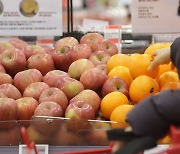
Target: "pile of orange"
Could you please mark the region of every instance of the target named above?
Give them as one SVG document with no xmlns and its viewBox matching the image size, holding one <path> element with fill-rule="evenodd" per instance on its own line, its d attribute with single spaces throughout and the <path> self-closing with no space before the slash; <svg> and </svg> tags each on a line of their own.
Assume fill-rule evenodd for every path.
<svg viewBox="0 0 180 154">
<path fill-rule="evenodd" d="M 112 92 L 108 94 L 102 99 L 100 108 L 102 113 L 103 117 L 116 123 L 112 123 L 112 128 L 123 128 L 127 127 L 126 121 L 126 117 L 128 113 L 133 107 L 133 106 L 140 102 L 144 99 L 151 95 L 155 95 L 162 91 L 169 89 L 175 90 L 180 89 L 180 85 L 179 78 L 177 73 L 177 69 L 172 67 L 172 63 L 161 65 L 153 70 L 149 72 L 147 69 L 150 65 L 154 58 L 151 54 L 158 49 L 170 47 L 171 43 L 158 43 L 150 45 L 146 50 L 144 54 L 137 54 L 139 53 L 131 54 L 117 54 L 112 56 L 107 63 L 107 68 L 108 78 L 116 76 L 124 80 L 129 86 L 129 97 L 125 96 L 122 92 Z"/>
</svg>

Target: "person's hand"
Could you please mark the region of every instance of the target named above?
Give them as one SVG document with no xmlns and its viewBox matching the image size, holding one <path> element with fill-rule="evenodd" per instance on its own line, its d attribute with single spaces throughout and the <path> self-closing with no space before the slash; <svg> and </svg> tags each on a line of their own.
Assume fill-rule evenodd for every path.
<svg viewBox="0 0 180 154">
<path fill-rule="evenodd" d="M 167 64 L 171 61 L 170 56 L 170 48 L 164 48 L 157 50 L 152 53 L 152 55 L 154 58 L 154 60 L 153 60 L 148 68 L 148 71 L 151 71 L 156 67 L 162 64 Z"/>
</svg>

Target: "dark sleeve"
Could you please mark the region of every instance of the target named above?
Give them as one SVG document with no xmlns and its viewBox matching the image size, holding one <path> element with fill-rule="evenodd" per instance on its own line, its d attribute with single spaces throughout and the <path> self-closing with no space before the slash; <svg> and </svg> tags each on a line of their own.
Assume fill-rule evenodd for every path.
<svg viewBox="0 0 180 154">
<path fill-rule="evenodd" d="M 155 96 L 151 96 L 141 102 L 139 102 L 133 110 L 131 110 L 127 116 L 127 122 L 129 122 L 132 127 L 135 134 L 140 136 L 145 135 L 150 135 L 156 138 L 160 138 L 164 136 L 168 131 L 170 125 L 180 125 L 180 90 L 172 91 L 174 90 L 167 90 Z"/>
<path fill-rule="evenodd" d="M 177 67 L 179 76 L 180 76 L 180 36 L 178 39 L 177 37 L 171 46 L 171 55 L 170 55 L 172 63 Z"/>
</svg>

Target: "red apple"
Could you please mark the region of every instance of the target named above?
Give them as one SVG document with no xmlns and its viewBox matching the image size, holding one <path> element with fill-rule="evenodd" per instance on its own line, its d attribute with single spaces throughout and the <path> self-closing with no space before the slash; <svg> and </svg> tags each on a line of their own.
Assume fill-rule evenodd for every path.
<svg viewBox="0 0 180 154">
<path fill-rule="evenodd" d="M 62 121 L 58 120 L 55 119 L 55 120 L 47 118 L 40 118 L 36 117 L 32 123 L 39 132 L 44 135 L 52 135 L 56 133 L 60 127 L 62 123 Z M 34 116 L 45 116 L 56 117 L 60 117 L 64 115 L 63 109 L 62 109 L 60 105 L 54 102 L 50 101 L 45 101 L 47 102 L 43 102 L 38 105 L 34 113 Z"/>
<path fill-rule="evenodd" d="M 106 71 L 107 65 L 108 64 L 102 64 L 98 65 L 95 67 L 103 71 L 107 74 L 107 69 Z"/>
<path fill-rule="evenodd" d="M 53 70 L 49 72 L 43 77 L 43 82 L 44 82 L 50 86 L 51 87 L 55 87 L 56 86 L 56 82 L 60 79 L 64 77 L 69 77 L 69 76 L 66 72 L 58 70 Z"/>
<path fill-rule="evenodd" d="M 52 55 L 53 51 L 54 51 L 53 47 L 52 47 L 48 45 L 42 44 L 44 45 L 40 45 L 44 50 L 47 54 Z"/>
<path fill-rule="evenodd" d="M 0 138 L 1 138 L 0 142 L 0 146 L 19 146 L 20 143 L 22 143 L 22 138 L 20 130 L 18 125 L 16 125 L 12 128 L 7 130 L 0 130 Z M 14 123 L 16 123 L 15 121 Z"/>
<path fill-rule="evenodd" d="M 0 42 L 0 54 L 4 52 L 5 50 L 9 49 L 14 48 L 14 46 L 8 42 Z"/>
<path fill-rule="evenodd" d="M 41 72 L 39 70 L 35 69 L 30 69 L 28 70 L 27 70 L 17 73 L 14 78 L 14 85 L 19 89 L 21 93 L 23 93 L 26 87 L 32 83 L 37 82 L 41 82 L 43 77 L 42 76 Z"/>
<path fill-rule="evenodd" d="M 110 58 L 111 56 L 107 53 L 105 51 L 98 50 L 94 52 L 93 52 L 89 58 L 90 61 L 96 66 L 102 64 L 107 64 L 107 62 Z"/>
<path fill-rule="evenodd" d="M 18 49 L 23 50 L 24 47 L 28 45 L 28 43 L 22 40 L 16 38 L 14 39 L 9 40 L 9 44 L 10 42 L 14 47 Z"/>
<path fill-rule="evenodd" d="M 69 100 L 75 96 L 83 90 L 84 90 L 84 88 L 81 82 L 75 79 L 69 77 L 65 77 L 63 78 L 58 80 L 56 86 L 56 87 L 60 89 L 64 92 L 68 99 Z"/>
<path fill-rule="evenodd" d="M 53 54 L 53 58 L 56 68 L 61 70 L 63 71 L 67 71 L 70 65 L 73 61 L 72 55 L 73 51 L 74 50 L 70 47 L 68 46 L 64 46 L 56 50 L 54 50 Z"/>
<path fill-rule="evenodd" d="M 12 84 L 13 84 L 13 80 L 11 76 L 8 74 L 0 72 L 0 85 L 3 84 L 7 83 Z"/>
<path fill-rule="evenodd" d="M 93 107 L 89 104 L 83 101 L 75 101 L 68 105 L 67 109 L 66 107 L 65 116 L 67 118 L 71 118 L 73 117 L 83 119 L 95 119 L 95 111 Z"/>
<path fill-rule="evenodd" d="M 18 108 L 18 120 L 31 120 L 31 118 L 34 114 L 34 112 L 39 103 L 38 102 L 38 101 L 31 97 L 23 97 L 21 98 L 20 98 L 16 100 Z"/>
<path fill-rule="evenodd" d="M 14 100 L 21 98 L 22 96 L 20 92 L 14 85 L 7 83 L 5 84 L 0 85 L 0 91 L 3 93 L 9 98 L 16 99 Z"/>
<path fill-rule="evenodd" d="M 84 137 L 79 136 L 75 133 L 73 132 L 67 131 L 66 123 L 64 123 L 63 125 L 62 123 L 61 129 L 58 130 L 56 135 L 54 135 L 54 137 L 52 139 L 52 145 L 55 145 L 60 146 L 58 145 L 65 146 L 75 146 L 80 145 L 78 146 L 84 145 L 83 138 Z"/>
<path fill-rule="evenodd" d="M 103 37 L 100 33 L 88 33 L 86 34 L 81 38 L 80 43 L 82 44 L 86 44 L 90 46 L 93 52 L 94 51 L 98 50 L 98 44 L 103 41 L 104 38 Z"/>
<path fill-rule="evenodd" d="M 114 43 L 110 40 L 108 39 L 107 39 L 103 40 L 103 41 L 99 43 L 98 48 L 98 50 L 100 50 L 104 51 L 112 56 L 113 55 L 117 54 L 118 53 L 118 49 L 115 43 Z"/>
<path fill-rule="evenodd" d="M 17 104 L 15 100 L 10 98 L 0 98 L 0 121 L 16 120 L 17 120 L 18 114 L 18 109 Z M 12 121 L 10 122 L 1 122 L 0 127 L 1 129 L 5 129 L 13 127 L 16 123 Z"/>
<path fill-rule="evenodd" d="M 118 77 L 114 77 L 107 79 L 102 88 L 102 97 L 103 97 L 109 93 L 112 92 L 117 91 L 121 92 L 127 96 L 128 98 L 129 94 L 129 87 L 128 85 L 122 78 Z"/>
<path fill-rule="evenodd" d="M 78 44 L 74 46 L 73 49 L 74 54 L 75 52 L 73 59 L 74 61 L 80 59 L 85 59 L 83 58 L 88 59 L 89 58 L 92 52 L 91 48 L 86 44 Z"/>
<path fill-rule="evenodd" d="M 35 69 L 39 70 L 42 74 L 43 75 L 44 75 L 50 71 L 54 70 L 54 62 L 52 56 L 45 53 L 38 53 L 36 54 L 35 54 L 28 58 L 27 63 L 27 68 L 32 69 L 34 68 Z"/>
<path fill-rule="evenodd" d="M 97 68 L 92 68 L 88 70 L 83 73 L 80 78 L 80 81 L 86 89 L 90 89 L 95 91 L 100 89 L 104 83 L 107 79 L 108 78 L 106 73 L 103 71 Z"/>
<path fill-rule="evenodd" d="M 32 97 L 37 100 L 39 100 L 39 98 L 42 92 L 49 88 L 49 87 L 46 83 L 42 82 L 36 82 L 32 83 L 26 87 L 26 88 L 23 93 L 23 96 L 26 97 Z"/>
<path fill-rule="evenodd" d="M 39 53 L 45 53 L 45 51 L 41 46 L 37 45 L 26 45 L 28 46 L 24 47 L 23 51 L 27 59 L 33 55 Z"/>
<path fill-rule="evenodd" d="M 58 103 L 62 108 L 65 113 L 65 110 L 68 104 L 68 100 L 65 94 L 64 93 L 64 92 L 57 88 L 52 88 L 54 87 L 50 88 L 49 88 L 42 92 L 42 93 L 39 98 L 39 103 L 41 103 L 45 101 L 52 101 Z"/>
<path fill-rule="evenodd" d="M 73 47 L 74 46 L 80 43 L 78 41 L 76 38 L 72 37 L 66 37 L 59 39 L 55 44 L 55 49 L 58 50 L 62 47 L 65 46 Z"/>
<path fill-rule="evenodd" d="M 93 105 L 91 106 L 95 109 L 96 113 L 98 112 L 101 100 L 98 94 L 94 91 L 87 89 L 82 91 L 73 98 L 71 99 L 69 103 L 70 103 L 80 100 L 78 101 L 83 101 L 91 105 Z"/>
<path fill-rule="evenodd" d="M 35 144 L 48 144 L 49 143 L 49 139 L 52 140 L 48 137 L 50 136 L 43 135 L 37 131 L 35 127 L 32 125 L 27 128 L 27 132 L 29 140 L 35 142 Z M 41 127 L 40 124 L 39 126 Z"/>
<path fill-rule="evenodd" d="M 3 98 L 5 97 L 6 99 L 7 97 L 4 93 L 0 91 L 0 97 Z"/>
<path fill-rule="evenodd" d="M 5 73 L 6 73 L 6 71 L 2 65 L 0 63 L 0 72 Z"/>
<path fill-rule="evenodd" d="M 13 48 L 11 49 L 9 49 L 3 52 L 0 56 L 0 61 L 1 63 L 4 67 L 8 74 L 11 74 L 9 75 L 13 76 L 20 71 L 21 71 L 25 70 L 26 66 L 26 59 L 24 54 L 21 50 Z"/>
<path fill-rule="evenodd" d="M 80 59 L 75 61 L 69 66 L 68 73 L 70 76 L 71 77 L 75 79 L 79 80 L 82 74 L 87 70 L 91 68 L 92 68 L 96 67 L 94 65 L 90 60 L 86 59 Z"/>
</svg>

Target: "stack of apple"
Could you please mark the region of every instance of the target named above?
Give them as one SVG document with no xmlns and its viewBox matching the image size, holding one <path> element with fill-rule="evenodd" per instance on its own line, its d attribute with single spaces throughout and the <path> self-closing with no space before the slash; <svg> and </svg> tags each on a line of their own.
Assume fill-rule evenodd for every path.
<svg viewBox="0 0 180 154">
<path fill-rule="evenodd" d="M 120 82 L 116 79 L 108 82 L 106 70 L 106 63 L 110 57 L 118 52 L 117 48 L 115 44 L 98 33 L 88 33 L 83 36 L 79 43 L 74 37 L 66 37 L 61 39 L 56 42 L 54 48 L 43 45 L 31 45 L 19 39 L 13 39 L 6 42 L 0 42 L 0 121 L 15 120 L 30 120 L 34 116 L 44 116 L 65 117 L 69 118 L 74 117 L 85 119 L 96 119 L 99 112 L 99 108 L 102 97 L 108 93 L 110 88 L 114 82 Z M 0 124 L 0 129 L 6 128 L 10 128 L 13 126 L 4 126 Z"/>
</svg>

